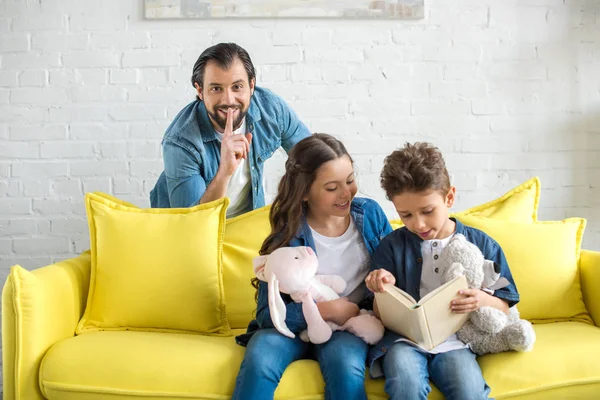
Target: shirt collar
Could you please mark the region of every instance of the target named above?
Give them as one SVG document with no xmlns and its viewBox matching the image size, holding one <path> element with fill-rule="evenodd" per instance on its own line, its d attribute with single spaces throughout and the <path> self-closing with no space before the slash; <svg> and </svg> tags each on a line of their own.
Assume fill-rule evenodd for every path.
<svg viewBox="0 0 600 400">
<path fill-rule="evenodd" d="M 362 233 L 363 228 L 360 223 L 361 218 L 364 214 L 364 208 L 365 200 L 361 198 L 353 198 L 351 205 L 350 214 L 354 221 L 357 229 Z M 302 222 L 296 235 L 296 237 L 307 245 L 314 248 L 314 239 L 312 233 L 308 224 L 306 220 L 306 210 L 303 210 Z"/>
</svg>

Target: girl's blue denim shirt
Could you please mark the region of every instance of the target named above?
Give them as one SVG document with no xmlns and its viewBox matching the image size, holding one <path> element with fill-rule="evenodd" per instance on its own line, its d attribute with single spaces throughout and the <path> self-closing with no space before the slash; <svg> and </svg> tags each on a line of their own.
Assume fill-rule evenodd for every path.
<svg viewBox="0 0 600 400">
<path fill-rule="evenodd" d="M 216 175 L 219 166 L 221 141 L 209 118 L 204 102 L 196 100 L 181 110 L 167 129 L 162 142 L 164 169 L 150 195 L 151 206 L 161 208 L 189 207 L 198 204 L 207 187 Z M 268 89 L 256 87 L 246 117 L 246 127 L 253 135 L 249 156 L 250 170 L 252 190 L 251 194 L 252 200 L 248 206 L 248 210 L 259 208 L 265 205 L 264 190 L 262 186 L 264 163 L 281 146 L 287 153 L 298 142 L 311 134 L 307 127 L 302 123 L 290 107 L 278 96 Z"/>
<path fill-rule="evenodd" d="M 376 201 L 365 198 L 354 198 L 351 204 L 351 215 L 357 228 L 361 232 L 364 243 L 372 259 L 375 252 L 381 240 L 392 231 L 390 224 L 382 209 Z M 269 328 L 274 328 L 269 311 L 267 282 L 259 282 L 256 319 L 250 322 L 246 333 L 236 337 L 237 343 L 243 346 L 247 344 L 253 334 L 260 329 Z M 289 329 L 296 334 L 308 328 L 302 312 L 302 305 L 293 301 L 290 296 L 282 293 L 282 297 L 286 305 L 286 317 L 285 321 Z M 308 224 L 304 218 L 298 233 L 288 245 L 289 247 L 308 246 L 316 252 L 314 240 Z M 372 308 L 372 299 L 367 298 L 364 303 L 359 304 L 364 308 Z"/>
<path fill-rule="evenodd" d="M 409 231 L 405 226 L 396 230 L 382 241 L 374 256 L 372 269 L 382 268 L 391 272 L 396 280 L 396 286 L 410 294 L 416 300 L 420 300 L 420 286 L 422 270 L 422 261 L 421 244 L 423 240 L 415 234 Z M 482 231 L 465 225 L 459 221 L 452 218 L 456 223 L 456 233 L 464 235 L 468 241 L 476 245 L 482 252 L 485 258 L 498 264 L 501 270 L 500 274 L 508 280 L 510 284 L 506 287 L 495 291 L 494 296 L 504 300 L 511 306 L 519 302 L 519 295 L 505 256 L 499 244 Z M 372 347 L 367 360 L 371 376 L 376 378 L 382 375 L 381 366 L 376 362 L 380 357 L 384 356 L 387 351 L 401 336 L 386 329 L 384 337 L 381 341 Z"/>
</svg>

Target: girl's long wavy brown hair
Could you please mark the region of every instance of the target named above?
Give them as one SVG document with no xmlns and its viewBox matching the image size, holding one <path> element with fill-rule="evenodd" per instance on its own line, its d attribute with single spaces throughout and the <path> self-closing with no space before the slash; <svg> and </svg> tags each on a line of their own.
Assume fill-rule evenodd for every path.
<svg viewBox="0 0 600 400">
<path fill-rule="evenodd" d="M 285 172 L 279 183 L 277 194 L 271 206 L 270 217 L 271 232 L 264 241 L 259 251 L 259 255 L 267 255 L 279 248 L 287 245 L 298 232 L 304 216 L 306 204 L 304 200 L 307 196 L 321 166 L 327 162 L 346 156 L 353 162 L 344 145 L 339 140 L 327 134 L 316 133 L 297 143 L 292 149 L 285 164 Z M 251 281 L 253 286 L 258 290 L 259 279 L 253 277 Z M 257 300 L 258 291 L 255 296 Z"/>
</svg>

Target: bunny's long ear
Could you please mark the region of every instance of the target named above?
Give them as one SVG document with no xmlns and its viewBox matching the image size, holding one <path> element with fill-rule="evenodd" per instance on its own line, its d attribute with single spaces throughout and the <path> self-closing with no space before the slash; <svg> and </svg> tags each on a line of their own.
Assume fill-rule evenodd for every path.
<svg viewBox="0 0 600 400">
<path fill-rule="evenodd" d="M 275 274 L 271 274 L 268 284 L 268 297 L 271 319 L 276 329 L 283 335 L 294 339 L 295 336 L 288 328 L 285 322 L 286 314 L 286 307 L 279 290 L 279 281 Z"/>
<path fill-rule="evenodd" d="M 258 256 L 253 259 L 253 265 L 255 274 L 259 280 L 265 281 L 266 283 L 267 279 L 265 276 L 264 268 L 266 263 L 267 257 L 268 256 L 263 255 L 262 256 Z"/>
</svg>

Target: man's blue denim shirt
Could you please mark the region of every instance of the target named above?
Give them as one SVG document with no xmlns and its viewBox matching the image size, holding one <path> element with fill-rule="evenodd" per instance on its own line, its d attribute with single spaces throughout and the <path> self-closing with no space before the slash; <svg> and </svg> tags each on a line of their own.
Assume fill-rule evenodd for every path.
<svg viewBox="0 0 600 400">
<path fill-rule="evenodd" d="M 420 288 L 422 269 L 422 261 L 421 244 L 423 240 L 403 226 L 396 230 L 382 241 L 375 254 L 372 269 L 382 268 L 391 272 L 396 280 L 396 286 L 410 294 L 416 300 L 420 300 Z M 501 270 L 500 275 L 506 278 L 509 282 L 509 286 L 495 291 L 494 296 L 504 300 L 511 306 L 519 302 L 519 295 L 503 251 L 497 242 L 482 231 L 465 225 L 453 218 L 456 223 L 455 233 L 464 235 L 468 241 L 476 245 L 482 252 L 485 258 L 498 264 Z M 386 329 L 384 338 L 371 349 L 367 360 L 372 377 L 379 377 L 381 373 L 380 365 L 374 365 L 376 360 L 383 356 L 392 345 L 401 336 Z"/>
<path fill-rule="evenodd" d="M 351 204 L 351 215 L 357 228 L 361 233 L 367 250 L 372 258 L 381 240 L 392 231 L 390 224 L 382 209 L 376 201 L 365 198 L 354 198 Z M 250 322 L 246 334 L 241 335 L 236 338 L 238 344 L 245 346 L 256 331 L 267 328 L 274 328 L 270 313 L 268 302 L 268 287 L 266 282 L 259 281 L 258 296 L 256 319 Z M 295 303 L 289 295 L 281 294 L 286 306 L 286 324 L 292 332 L 299 333 L 307 328 L 306 322 L 303 315 L 301 303 Z M 316 252 L 314 240 L 308 223 L 304 219 L 298 233 L 288 245 L 289 247 L 308 246 Z M 367 299 L 366 304 L 359 304 L 365 307 L 369 307 L 369 300 Z"/>
<path fill-rule="evenodd" d="M 161 208 L 189 207 L 198 204 L 207 187 L 216 175 L 220 161 L 220 139 L 209 118 L 203 101 L 196 100 L 181 110 L 167 129 L 162 142 L 164 169 L 150 195 L 151 206 Z M 252 191 L 252 202 L 247 209 L 254 209 L 264 206 L 265 202 L 263 184 L 262 186 L 264 163 L 281 146 L 287 153 L 298 142 L 311 134 L 307 127 L 302 123 L 290 107 L 278 96 L 268 89 L 256 87 L 246 117 L 246 127 L 253 135 L 249 156 Z"/>
</svg>

